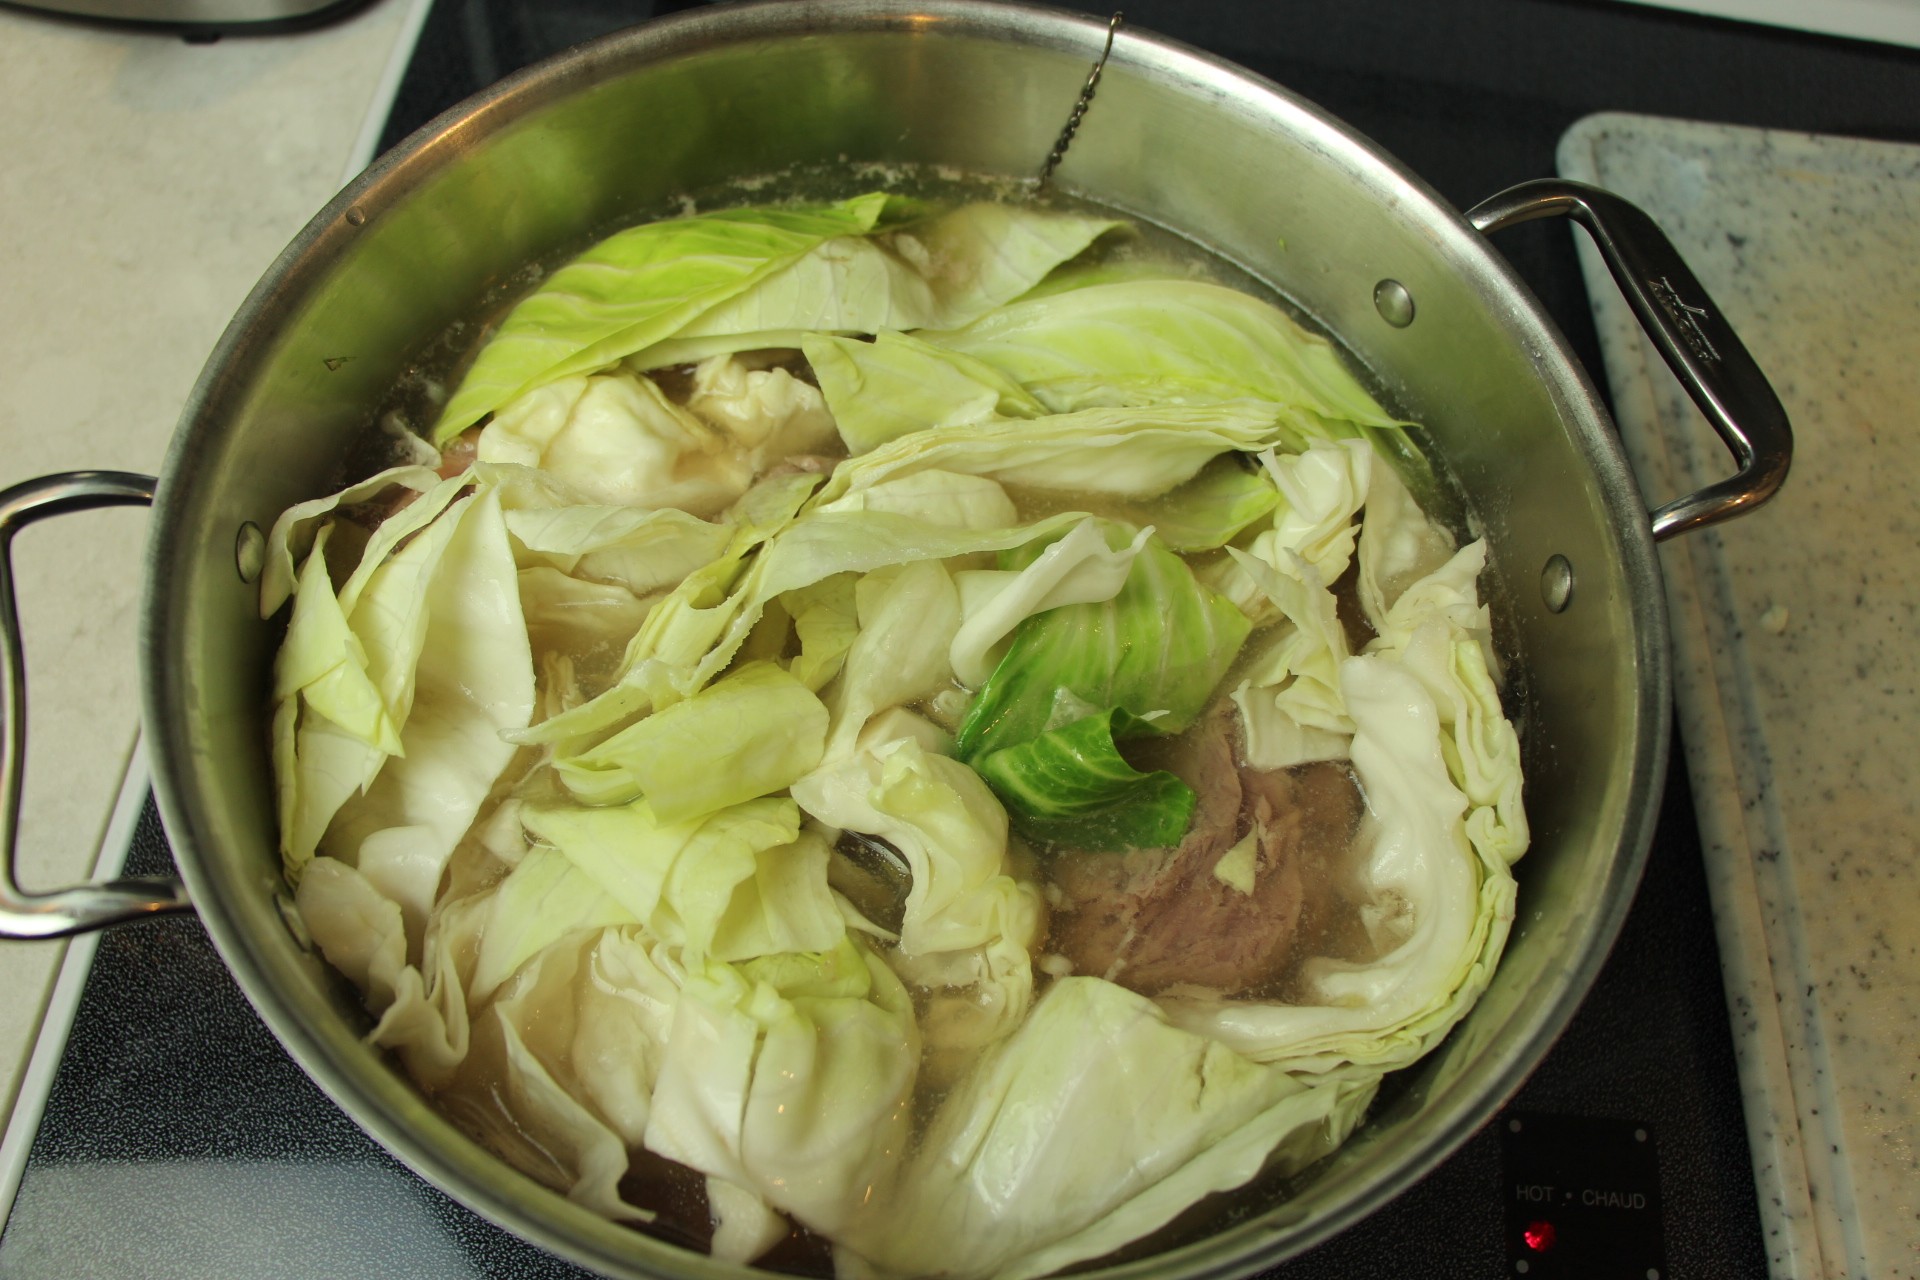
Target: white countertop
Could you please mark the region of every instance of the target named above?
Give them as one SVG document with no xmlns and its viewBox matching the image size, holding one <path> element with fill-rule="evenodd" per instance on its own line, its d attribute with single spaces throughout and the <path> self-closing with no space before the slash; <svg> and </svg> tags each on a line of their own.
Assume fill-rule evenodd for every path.
<svg viewBox="0 0 1920 1280">
<path fill-rule="evenodd" d="M 382 0 L 337 25 L 297 34 L 225 38 L 209 45 L 0 11 L 0 138 L 6 138 L 0 205 L 0 486 L 71 468 L 157 472 L 185 398 L 230 316 L 283 247 L 365 159 L 371 108 L 383 119 L 402 48 L 410 48 L 426 6 L 418 0 Z M 137 734 L 137 626 L 146 514 L 125 508 L 64 516 L 24 533 L 13 557 L 29 665 L 30 728 L 19 876 L 27 888 L 49 888 L 85 879 L 95 860 Z M 0 942 L 0 1122 L 9 1115 L 65 944 Z"/>
</svg>

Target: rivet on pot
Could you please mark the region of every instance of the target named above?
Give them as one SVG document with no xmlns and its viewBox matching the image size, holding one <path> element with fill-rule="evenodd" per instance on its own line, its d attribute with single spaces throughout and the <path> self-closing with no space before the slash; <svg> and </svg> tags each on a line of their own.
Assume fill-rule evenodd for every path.
<svg viewBox="0 0 1920 1280">
<path fill-rule="evenodd" d="M 1374 289 L 1373 297 L 1376 310 L 1389 325 L 1398 328 L 1404 328 L 1411 324 L 1415 315 L 1415 304 L 1409 291 L 1399 281 L 1389 278 L 1378 282 Z"/>
<path fill-rule="evenodd" d="M 1562 555 L 1556 553 L 1548 559 L 1542 571 L 1541 586 L 1543 599 L 1549 610 L 1555 613 L 1563 612 L 1570 603 L 1574 588 L 1574 578 L 1571 563 Z"/>
<path fill-rule="evenodd" d="M 241 579 L 244 583 L 252 584 L 257 581 L 263 571 L 266 552 L 266 539 L 259 527 L 252 520 L 241 523 L 237 534 L 235 546 L 236 565 Z"/>
<path fill-rule="evenodd" d="M 366 216 L 363 210 L 356 206 L 348 209 L 344 215 L 347 222 L 351 225 L 357 227 L 363 225 L 366 220 Z"/>
</svg>

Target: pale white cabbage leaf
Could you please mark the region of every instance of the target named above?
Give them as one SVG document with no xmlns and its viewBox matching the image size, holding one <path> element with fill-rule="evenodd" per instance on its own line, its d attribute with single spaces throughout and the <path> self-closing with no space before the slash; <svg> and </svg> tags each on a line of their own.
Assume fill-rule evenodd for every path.
<svg viewBox="0 0 1920 1280">
<path fill-rule="evenodd" d="M 337 493 L 290 506 L 276 520 L 268 536 L 267 549 L 260 580 L 260 617 L 272 617 L 293 593 L 298 566 L 306 559 L 319 530 L 340 508 L 371 501 L 395 486 L 419 494 L 431 490 L 442 480 L 435 469 L 415 464 L 386 469 Z"/>
<path fill-rule="evenodd" d="M 484 464 L 511 464 L 543 470 L 592 502 L 607 506 L 674 507 L 699 517 L 722 511 L 745 491 L 753 476 L 752 463 L 736 453 L 728 437 L 667 397 L 650 378 L 623 372 L 568 376 L 529 391 L 501 407 L 479 434 L 477 458 Z"/>
<path fill-rule="evenodd" d="M 365 792 L 343 802 L 323 843 L 328 852 L 354 864 L 400 905 L 407 917 L 410 938 L 419 938 L 448 860 L 516 751 L 500 734 L 527 725 L 534 705 L 534 676 L 514 561 L 496 492 L 488 488 L 468 498 L 421 596 L 426 625 L 402 738 L 404 754 L 390 758 Z M 383 596 L 378 581 L 361 596 L 360 610 L 370 610 Z M 396 565 L 428 537 L 423 535 L 393 556 Z M 426 532 L 433 535 L 455 511 L 451 509 Z M 397 600 L 392 616 L 405 615 Z"/>
<path fill-rule="evenodd" d="M 1238 1186 L 1269 1165 L 1285 1170 L 1317 1158 L 1354 1125 L 1372 1092 L 1371 1085 L 1307 1084 L 1278 1069 L 1251 1062 L 1212 1039 L 1177 1028 L 1147 999 L 1097 978 L 1071 977 L 1056 981 L 1018 1030 L 978 1065 L 940 1106 L 912 1164 L 839 1242 L 842 1274 L 941 1275 L 963 1280 L 1038 1276 L 1111 1250 L 1166 1223 L 1207 1193 Z"/>
<path fill-rule="evenodd" d="M 911 999 L 893 973 L 849 934 L 836 948 L 820 953 L 790 953 L 729 965 L 711 962 L 687 970 L 654 1096 L 645 1145 L 656 1153 L 744 1189 L 823 1234 L 837 1234 L 897 1162 L 908 1138 L 910 1102 L 920 1050 Z"/>
<path fill-rule="evenodd" d="M 916 738 L 902 736 L 858 751 L 793 784 L 793 796 L 807 814 L 825 825 L 880 837 L 900 852 L 912 873 L 897 945 L 888 960 L 910 981 L 931 992 L 922 1030 L 933 1053 L 955 1060 L 1010 1033 L 1027 1014 L 1033 989 L 1031 953 L 1044 931 L 1045 905 L 1037 885 L 1015 878 L 1007 854 L 1007 814 L 977 773 L 952 759 L 927 752 Z"/>
<path fill-rule="evenodd" d="M 836 441 L 835 422 L 821 391 L 782 368 L 757 368 L 730 354 L 701 361 L 696 367 L 687 407 L 699 417 L 721 430 L 757 473 L 793 455 L 818 453 Z"/>
</svg>

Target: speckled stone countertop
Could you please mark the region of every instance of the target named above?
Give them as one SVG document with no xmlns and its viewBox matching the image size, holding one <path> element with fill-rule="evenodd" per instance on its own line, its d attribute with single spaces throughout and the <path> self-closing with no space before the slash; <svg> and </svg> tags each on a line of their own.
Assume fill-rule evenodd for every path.
<svg viewBox="0 0 1920 1280">
<path fill-rule="evenodd" d="M 227 37 L 211 44 L 0 9 L 0 136 L 5 139 L 0 211 L 0 486 L 69 468 L 157 471 L 187 395 L 228 320 L 278 253 L 369 154 L 401 64 L 426 8 L 421 0 L 383 0 L 329 27 L 289 34 Z M 135 640 L 147 513 L 125 508 L 63 517 L 27 532 L 14 546 L 31 706 L 20 876 L 29 888 L 46 889 L 84 879 L 93 866 L 136 737 L 138 658 Z M 0 1128 L 4 1128 L 65 947 L 58 942 L 0 942 Z"/>
<path fill-rule="evenodd" d="M 1622 115 L 1583 119 L 1562 140 L 1560 170 L 1636 201 L 1664 227 L 1772 380 L 1795 426 L 1796 458 L 1784 490 L 1756 515 L 1669 542 L 1661 551 L 1672 612 L 1680 724 L 1698 807 L 1773 1276 L 1778 1280 L 1909 1280 L 1920 1275 L 1920 793 L 1920 454 L 1912 428 L 1920 405 L 1920 147 Z M 1661 501 L 1733 470 L 1725 453 L 1641 335 L 1594 253 L 1581 248 L 1621 428 L 1648 501 Z"/>
</svg>

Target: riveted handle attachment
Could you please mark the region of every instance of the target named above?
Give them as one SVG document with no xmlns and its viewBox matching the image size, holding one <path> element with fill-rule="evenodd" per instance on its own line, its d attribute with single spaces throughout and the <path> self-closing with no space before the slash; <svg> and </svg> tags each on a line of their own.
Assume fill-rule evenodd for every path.
<svg viewBox="0 0 1920 1280">
<path fill-rule="evenodd" d="M 121 472 L 85 471 L 44 476 L 0 491 L 0 646 L 4 646 L 4 663 L 0 665 L 0 938 L 54 938 L 190 907 L 183 885 L 171 879 L 124 879 L 37 893 L 24 890 L 17 884 L 15 868 L 26 737 L 26 694 L 24 656 L 11 568 L 11 539 L 22 528 L 53 515 L 111 505 L 151 505 L 156 481 L 151 477 Z"/>
<path fill-rule="evenodd" d="M 1519 184 L 1480 203 L 1465 216 L 1483 234 L 1545 216 L 1570 216 L 1587 230 L 1639 320 L 1676 376 L 1735 457 L 1738 473 L 1660 507 L 1651 514 L 1652 533 L 1656 541 L 1746 513 L 1770 498 L 1786 478 L 1792 455 L 1792 432 L 1785 412 L 1768 381 L 1670 241 L 1647 214 L 1621 197 L 1589 185 L 1562 179 L 1542 179 Z"/>
</svg>

